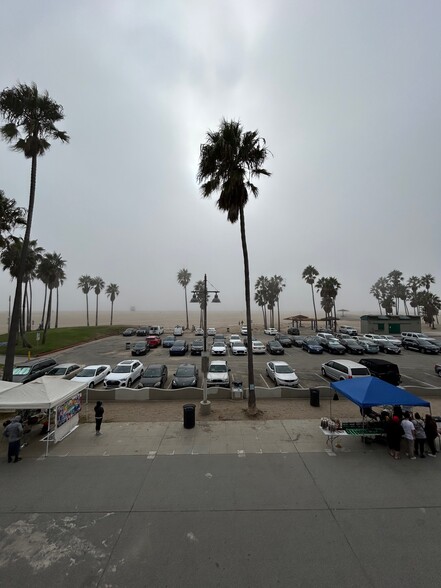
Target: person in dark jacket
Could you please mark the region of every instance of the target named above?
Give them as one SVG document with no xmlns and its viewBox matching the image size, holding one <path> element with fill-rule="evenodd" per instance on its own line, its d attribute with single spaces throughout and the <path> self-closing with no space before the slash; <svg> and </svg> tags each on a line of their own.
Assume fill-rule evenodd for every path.
<svg viewBox="0 0 441 588">
<path fill-rule="evenodd" d="M 101 401 L 97 401 L 97 402 L 94 408 L 95 415 L 96 431 L 96 435 L 101 435 L 101 430 L 100 432 L 102 422 L 103 420 L 104 409 Z"/>
<path fill-rule="evenodd" d="M 391 419 L 387 416 L 385 427 L 389 449 L 390 455 L 395 459 L 400 459 L 401 457 L 400 453 L 401 439 L 404 433 L 403 429 L 401 425 L 399 417 L 395 414 Z"/>
<path fill-rule="evenodd" d="M 8 463 L 12 462 L 14 457 L 14 462 L 17 462 L 21 460 L 19 456 L 21 445 L 21 439 L 23 435 L 23 429 L 20 416 L 15 416 L 12 420 L 5 428 L 3 435 L 7 438 L 8 442 Z"/>
<path fill-rule="evenodd" d="M 430 414 L 426 414 L 425 419 L 425 427 L 424 427 L 426 435 L 426 440 L 429 447 L 429 451 L 428 455 L 432 457 L 436 457 L 437 452 L 435 446 L 435 440 L 438 436 L 438 431 L 436 422 Z"/>
</svg>

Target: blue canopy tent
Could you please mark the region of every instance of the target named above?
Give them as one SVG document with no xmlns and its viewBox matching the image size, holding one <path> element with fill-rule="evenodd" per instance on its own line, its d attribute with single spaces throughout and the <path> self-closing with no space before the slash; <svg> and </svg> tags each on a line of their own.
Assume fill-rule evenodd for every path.
<svg viewBox="0 0 441 588">
<path fill-rule="evenodd" d="M 383 405 L 420 406 L 430 407 L 430 403 L 420 398 L 401 388 L 395 386 L 375 377 L 370 376 L 366 377 L 355 378 L 331 383 L 331 388 L 340 393 L 362 408 Z"/>
</svg>

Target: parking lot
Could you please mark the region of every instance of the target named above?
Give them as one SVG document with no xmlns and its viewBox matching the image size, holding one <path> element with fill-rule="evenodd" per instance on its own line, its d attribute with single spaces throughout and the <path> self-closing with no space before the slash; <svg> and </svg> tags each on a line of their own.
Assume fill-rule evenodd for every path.
<svg viewBox="0 0 441 588">
<path fill-rule="evenodd" d="M 321 364 L 337 357 L 343 358 L 326 352 L 320 355 L 309 354 L 297 347 L 285 348 L 285 355 L 271 355 L 267 353 L 253 356 L 254 364 L 255 386 L 265 388 L 275 387 L 265 374 L 266 362 L 273 360 L 286 361 L 296 372 L 299 379 L 299 388 L 307 389 L 329 384 L 329 380 L 321 375 Z M 387 355 L 381 352 L 373 356 L 385 359 L 398 365 L 402 378 L 402 386 L 412 391 L 427 389 L 427 391 L 441 389 L 441 380 L 434 370 L 434 365 L 441 362 L 440 355 L 427 355 L 403 349 L 400 355 Z M 133 343 L 142 338 L 117 336 L 104 339 L 59 352 L 54 355 L 58 362 L 76 362 L 83 365 L 101 363 L 113 366 L 121 360 L 131 358 L 131 351 L 126 349 L 126 343 Z M 169 376 L 165 387 L 170 388 L 172 377 L 178 365 L 182 363 L 194 363 L 200 370 L 201 356 L 191 356 L 189 352 L 184 356 L 170 357 L 168 349 L 159 347 L 150 351 L 147 355 L 138 358 L 146 366 L 153 363 L 163 363 L 167 365 Z M 243 381 L 244 388 L 248 384 L 246 356 L 233 356 L 228 349 L 226 358 L 231 371 L 231 381 Z M 264 343 L 274 338 L 257 332 L 255 336 Z M 357 361 L 362 357 L 373 357 L 367 354 L 362 356 L 346 354 L 344 358 Z M 189 334 L 183 334 L 189 345 L 195 337 Z M 211 336 L 207 341 L 207 348 L 209 351 L 212 340 Z"/>
</svg>

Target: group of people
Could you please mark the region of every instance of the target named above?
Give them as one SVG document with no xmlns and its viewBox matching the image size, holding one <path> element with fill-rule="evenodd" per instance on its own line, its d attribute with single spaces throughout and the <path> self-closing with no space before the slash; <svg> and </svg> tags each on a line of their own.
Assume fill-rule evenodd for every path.
<svg viewBox="0 0 441 588">
<path fill-rule="evenodd" d="M 404 444 L 405 454 L 409 459 L 415 460 L 417 455 L 421 458 L 426 458 L 426 453 L 425 449 L 427 443 L 428 449 L 427 455 L 435 458 L 437 453 L 435 445 L 435 440 L 439 436 L 436 422 L 430 414 L 425 414 L 425 420 L 417 411 L 413 414 L 408 411 L 403 412 L 400 406 L 395 406 L 393 412 L 393 416 L 385 415 L 385 430 L 389 448 L 390 455 L 395 459 L 401 459 L 401 448 Z"/>
</svg>

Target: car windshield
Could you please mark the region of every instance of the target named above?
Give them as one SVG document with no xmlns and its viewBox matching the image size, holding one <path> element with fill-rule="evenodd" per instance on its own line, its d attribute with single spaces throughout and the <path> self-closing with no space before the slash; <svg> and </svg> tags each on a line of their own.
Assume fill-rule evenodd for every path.
<svg viewBox="0 0 441 588">
<path fill-rule="evenodd" d="M 58 376 L 65 375 L 67 368 L 52 368 L 48 373 L 48 375 Z"/>
<path fill-rule="evenodd" d="M 311 339 L 307 339 L 306 342 L 311 345 L 320 345 L 320 339 L 316 338 L 309 338 Z"/>
<path fill-rule="evenodd" d="M 191 366 L 187 366 L 185 367 L 179 367 L 176 372 L 176 376 L 179 377 L 189 377 L 194 375 L 194 368 Z"/>
<path fill-rule="evenodd" d="M 184 346 L 184 342 L 182 341 L 179 341 L 175 342 L 173 346 L 175 347 L 179 347 Z"/>
<path fill-rule="evenodd" d="M 199 346 L 203 344 L 204 343 L 200 340 L 197 340 L 193 341 L 192 345 L 195 346 Z"/>
<path fill-rule="evenodd" d="M 115 373 L 129 373 L 131 368 L 130 365 L 121 365 L 117 366 L 112 370 L 114 374 Z"/>
<path fill-rule="evenodd" d="M 161 369 L 159 368 L 149 368 L 145 371 L 144 376 L 145 377 L 153 377 L 160 376 L 161 374 Z"/>
<path fill-rule="evenodd" d="M 134 348 L 143 348 L 147 345 L 145 343 L 139 342 L 140 343 L 135 343 Z"/>
<path fill-rule="evenodd" d="M 223 342 L 221 341 L 216 341 L 215 343 L 214 341 L 213 347 L 223 347 L 225 346 Z"/>
<path fill-rule="evenodd" d="M 78 373 L 76 377 L 91 377 L 95 376 L 95 370 L 93 369 L 83 369 Z"/>
<path fill-rule="evenodd" d="M 263 346 L 262 342 L 258 341 L 254 341 L 253 343 L 252 341 L 252 345 L 257 346 Z"/>
<path fill-rule="evenodd" d="M 30 374 L 31 368 L 29 367 L 15 367 L 13 370 L 13 375 L 18 375 L 18 376 Z"/>
<path fill-rule="evenodd" d="M 279 342 L 277 341 L 271 341 L 269 342 L 271 346 L 278 347 L 280 347 L 281 346 Z"/>
<path fill-rule="evenodd" d="M 338 340 L 336 339 L 328 339 L 328 343 L 332 345 L 338 345 L 340 344 Z"/>
<path fill-rule="evenodd" d="M 221 365 L 215 364 L 216 365 L 211 365 L 209 369 L 210 372 L 218 373 L 225 372 L 227 371 L 227 367 L 225 365 Z"/>
<path fill-rule="evenodd" d="M 293 373 L 294 371 L 290 366 L 286 365 L 276 365 L 275 368 L 275 372 L 279 373 L 288 374 Z"/>
</svg>

